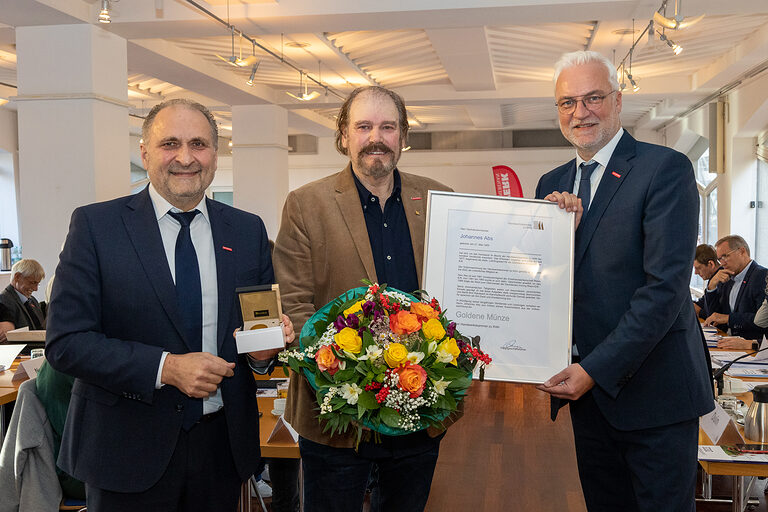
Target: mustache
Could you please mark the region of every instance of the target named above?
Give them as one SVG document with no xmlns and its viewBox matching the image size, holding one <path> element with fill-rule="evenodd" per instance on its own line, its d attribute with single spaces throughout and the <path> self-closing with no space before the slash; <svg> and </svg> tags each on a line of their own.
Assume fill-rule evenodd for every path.
<svg viewBox="0 0 768 512">
<path fill-rule="evenodd" d="M 193 172 L 202 171 L 201 166 L 196 163 L 191 164 L 188 166 L 184 166 L 177 163 L 173 163 L 168 169 L 169 172 Z"/>
<path fill-rule="evenodd" d="M 384 144 L 379 142 L 374 142 L 376 143 L 371 143 L 361 149 L 361 153 L 362 152 L 366 153 L 373 152 L 394 153 L 393 150 Z"/>
</svg>

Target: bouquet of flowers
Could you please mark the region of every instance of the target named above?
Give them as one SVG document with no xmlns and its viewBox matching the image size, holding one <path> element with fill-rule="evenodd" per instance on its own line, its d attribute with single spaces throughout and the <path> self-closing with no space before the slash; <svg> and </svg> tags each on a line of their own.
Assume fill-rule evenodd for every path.
<svg viewBox="0 0 768 512">
<path fill-rule="evenodd" d="M 358 428 L 358 442 L 364 426 L 387 435 L 402 435 L 437 425 L 456 409 L 470 385 L 473 371 L 478 363 L 482 366 L 490 363 L 491 358 L 480 350 L 477 342 L 459 335 L 454 322 L 448 320 L 436 299 L 426 302 L 386 286 L 366 283 L 370 286 L 350 290 L 327 305 L 310 318 L 302 330 L 299 348 L 282 352 L 278 358 L 297 372 L 303 372 L 316 393 L 320 411 L 319 419 L 326 421 L 325 430 L 332 434 L 345 432 L 353 421 Z"/>
</svg>

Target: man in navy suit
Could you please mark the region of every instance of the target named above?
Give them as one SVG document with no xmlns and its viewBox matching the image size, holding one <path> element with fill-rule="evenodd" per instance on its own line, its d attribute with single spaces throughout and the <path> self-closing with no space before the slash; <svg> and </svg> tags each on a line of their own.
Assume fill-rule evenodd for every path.
<svg viewBox="0 0 768 512">
<path fill-rule="evenodd" d="M 204 193 L 215 175 L 218 137 L 215 119 L 205 107 L 187 100 L 171 100 L 154 107 L 144 121 L 141 154 L 151 184 L 139 194 L 75 209 L 56 273 L 49 318 L 46 354 L 52 367 L 75 378 L 58 464 L 64 471 L 87 483 L 88 511 L 190 511 L 235 510 L 240 486 L 259 466 L 258 414 L 255 384 L 245 356 L 237 353 L 233 332 L 240 324 L 235 287 L 273 283 L 274 278 L 267 235 L 261 218 L 205 198 Z M 293 340 L 292 325 L 283 317 L 286 341 Z M 274 352 L 250 353 L 256 359 L 268 359 Z"/>
<path fill-rule="evenodd" d="M 705 282 L 705 289 L 708 289 L 710 281 L 722 268 L 719 263 L 715 249 L 710 244 L 702 244 L 696 247 L 693 265 L 695 274 L 702 278 Z M 710 315 L 707 309 L 706 296 L 702 295 L 698 300 L 694 301 L 694 308 L 698 317 L 704 320 Z"/>
<path fill-rule="evenodd" d="M 577 214 L 574 266 L 573 329 L 574 363 L 538 387 L 553 396 L 553 419 L 562 401 L 569 401 L 580 477 L 589 511 L 693 511 L 696 478 L 698 417 L 713 409 L 713 395 L 700 332 L 688 289 L 697 233 L 698 197 L 691 162 L 683 155 L 664 147 L 638 142 L 622 129 L 619 117 L 623 101 L 614 66 L 598 53 L 582 51 L 564 55 L 555 67 L 555 92 L 561 130 L 576 149 L 576 158 L 541 177 L 535 196 L 554 201 Z"/>
<path fill-rule="evenodd" d="M 754 316 L 765 298 L 767 268 L 761 266 L 751 259 L 749 246 L 743 238 L 737 235 L 729 235 L 722 238 L 714 245 L 722 267 L 710 280 L 704 297 L 709 315 L 703 322 L 707 325 L 714 325 L 734 336 L 739 336 L 751 340 L 759 340 L 766 331 L 754 324 Z"/>
</svg>

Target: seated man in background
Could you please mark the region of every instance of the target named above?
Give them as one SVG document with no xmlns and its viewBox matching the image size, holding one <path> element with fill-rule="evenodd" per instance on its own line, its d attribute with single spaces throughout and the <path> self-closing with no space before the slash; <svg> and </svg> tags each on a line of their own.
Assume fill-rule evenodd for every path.
<svg viewBox="0 0 768 512">
<path fill-rule="evenodd" d="M 38 290 L 38 284 L 45 278 L 45 273 L 42 267 L 35 259 L 21 259 L 11 267 L 11 282 L 0 294 L 0 344 L 7 341 L 6 332 L 27 326 L 31 330 L 44 330 L 46 322 L 44 310 L 32 294 Z"/>
<path fill-rule="evenodd" d="M 693 265 L 695 274 L 701 277 L 705 282 L 705 289 L 707 289 L 710 281 L 715 274 L 722 269 L 717 258 L 717 254 L 714 248 L 708 244 L 702 244 L 697 246 Z M 694 302 L 694 308 L 698 317 L 702 319 L 706 319 L 710 313 L 707 309 L 705 295 Z"/>
<path fill-rule="evenodd" d="M 749 247 L 744 239 L 737 235 L 730 235 L 720 239 L 715 245 L 718 259 L 723 267 L 710 280 L 704 297 L 709 315 L 704 321 L 704 325 L 714 325 L 732 335 L 752 340 L 760 339 L 765 331 L 754 323 L 754 317 L 765 297 L 765 288 L 767 269 L 751 260 Z"/>
</svg>

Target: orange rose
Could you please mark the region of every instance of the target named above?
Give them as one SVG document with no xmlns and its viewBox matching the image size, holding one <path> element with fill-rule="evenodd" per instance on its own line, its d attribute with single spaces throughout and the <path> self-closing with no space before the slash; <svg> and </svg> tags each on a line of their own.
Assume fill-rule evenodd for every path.
<svg viewBox="0 0 768 512">
<path fill-rule="evenodd" d="M 413 302 L 410 307 L 410 311 L 418 316 L 421 321 L 424 322 L 430 319 L 437 319 L 439 315 L 430 305 L 420 302 Z"/>
<path fill-rule="evenodd" d="M 404 335 L 418 331 L 421 327 L 421 323 L 419 319 L 416 315 L 404 310 L 400 310 L 396 314 L 390 315 L 389 320 L 390 328 L 395 334 Z"/>
<path fill-rule="evenodd" d="M 338 371 L 340 362 L 329 345 L 323 345 L 316 353 L 315 357 L 318 367 L 321 371 L 326 371 L 328 374 L 333 375 Z"/>
<path fill-rule="evenodd" d="M 427 373 L 421 366 L 409 363 L 407 363 L 396 370 L 399 376 L 398 387 L 403 390 L 409 392 L 411 398 L 419 397 L 423 392 L 427 378 Z"/>
</svg>

